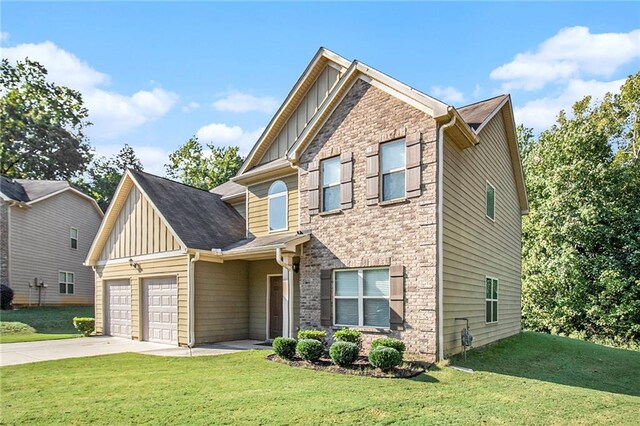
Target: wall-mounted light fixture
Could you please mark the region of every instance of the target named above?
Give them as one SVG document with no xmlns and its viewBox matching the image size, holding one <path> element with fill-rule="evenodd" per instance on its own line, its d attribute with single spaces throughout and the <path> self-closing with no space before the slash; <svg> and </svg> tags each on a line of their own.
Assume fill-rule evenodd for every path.
<svg viewBox="0 0 640 426">
<path fill-rule="evenodd" d="M 129 261 L 129 265 L 134 268 L 137 269 L 139 269 L 140 265 L 135 262 L 134 262 L 132 258 L 130 258 Z"/>
<path fill-rule="evenodd" d="M 296 262 L 297 263 L 293 263 L 292 268 L 293 272 L 298 273 L 300 268 L 300 264 Z"/>
</svg>

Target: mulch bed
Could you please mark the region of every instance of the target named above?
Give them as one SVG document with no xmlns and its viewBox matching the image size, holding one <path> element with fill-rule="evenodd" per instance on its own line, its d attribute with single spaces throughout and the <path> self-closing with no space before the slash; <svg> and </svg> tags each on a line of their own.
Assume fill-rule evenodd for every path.
<svg viewBox="0 0 640 426">
<path fill-rule="evenodd" d="M 293 367 L 297 367 L 342 374 L 373 377 L 380 378 L 411 378 L 419 375 L 425 372 L 432 364 L 420 361 L 405 360 L 403 364 L 387 372 L 384 372 L 372 366 L 366 357 L 360 356 L 352 366 L 346 367 L 337 366 L 327 357 L 323 357 L 316 363 L 310 363 L 303 360 L 296 356 L 293 360 L 288 360 L 281 358 L 275 354 L 270 354 L 266 358 L 270 361 L 288 365 Z"/>
</svg>

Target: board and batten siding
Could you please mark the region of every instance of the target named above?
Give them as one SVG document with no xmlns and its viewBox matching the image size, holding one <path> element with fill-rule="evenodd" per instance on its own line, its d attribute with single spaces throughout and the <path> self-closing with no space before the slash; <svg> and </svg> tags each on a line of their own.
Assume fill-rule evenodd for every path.
<svg viewBox="0 0 640 426">
<path fill-rule="evenodd" d="M 188 294 L 188 257 L 185 253 L 171 257 L 142 261 L 138 261 L 139 266 L 138 270 L 125 261 L 97 266 L 95 276 L 95 315 L 96 331 L 99 335 L 104 332 L 104 325 L 106 304 L 104 298 L 106 287 L 109 281 L 129 281 L 131 285 L 131 338 L 137 340 L 142 339 L 142 323 L 143 317 L 141 313 L 143 305 L 142 296 L 142 280 L 150 278 L 175 277 L 178 285 L 178 345 L 184 345 L 188 344 L 188 318 L 187 314 Z"/>
<path fill-rule="evenodd" d="M 277 233 L 294 232 L 298 230 L 298 204 L 299 200 L 298 193 L 298 174 L 291 175 L 248 186 L 248 216 L 247 214 L 249 236 L 260 236 L 269 234 L 268 223 L 268 190 L 272 183 L 278 180 L 282 180 L 286 184 L 288 193 L 288 228 Z"/>
<path fill-rule="evenodd" d="M 340 78 L 340 72 L 335 68 L 330 65 L 327 65 L 310 88 L 299 105 L 288 120 L 265 154 L 260 161 L 260 165 L 274 160 L 283 157 L 292 146 L 305 127 L 316 113 L 321 105 Z"/>
<path fill-rule="evenodd" d="M 464 325 L 463 321 L 454 321 L 456 317 L 468 317 L 474 346 L 480 346 L 520 332 L 521 309 L 521 211 L 504 126 L 503 114 L 499 113 L 480 131 L 478 146 L 461 151 L 451 141 L 445 140 L 444 153 L 443 255 L 444 315 L 444 351 L 447 356 L 461 351 L 460 332 Z M 485 276 L 499 279 L 498 323 L 485 323 Z M 495 222 L 486 217 L 486 181 L 495 186 Z"/>
<path fill-rule="evenodd" d="M 68 304 L 89 305 L 93 303 L 94 296 L 93 273 L 91 268 L 83 265 L 85 259 L 102 220 L 101 216 L 91 201 L 70 191 L 66 191 L 37 202 L 27 208 L 9 207 L 9 281 L 14 293 L 13 303 L 17 305 L 38 304 L 38 292 L 36 288 L 28 289 L 35 277 L 47 286 L 42 293 L 42 303 L 48 305 L 64 305 Z M 74 272 L 74 294 L 64 294 L 59 292 L 59 271 Z M 70 235 L 70 228 L 78 229 L 78 249 L 71 248 Z"/>
<path fill-rule="evenodd" d="M 127 258 L 134 256 L 178 250 L 180 249 L 180 245 L 175 237 L 163 222 L 157 213 L 138 188 L 134 185 L 131 189 L 127 198 L 121 209 L 111 232 L 101 253 L 100 260 Z"/>
</svg>

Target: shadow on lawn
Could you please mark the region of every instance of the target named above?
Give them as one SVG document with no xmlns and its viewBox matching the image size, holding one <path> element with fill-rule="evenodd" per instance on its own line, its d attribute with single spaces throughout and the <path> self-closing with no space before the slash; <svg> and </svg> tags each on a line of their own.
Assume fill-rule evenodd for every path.
<svg viewBox="0 0 640 426">
<path fill-rule="evenodd" d="M 516 336 L 509 338 L 490 346 L 473 350 L 467 353 L 467 362 L 460 356 L 452 357 L 451 364 L 470 368 L 474 370 L 549 382 L 565 385 L 633 396 L 640 396 L 640 352 L 607 347 L 575 339 L 532 332 L 524 332 Z"/>
</svg>

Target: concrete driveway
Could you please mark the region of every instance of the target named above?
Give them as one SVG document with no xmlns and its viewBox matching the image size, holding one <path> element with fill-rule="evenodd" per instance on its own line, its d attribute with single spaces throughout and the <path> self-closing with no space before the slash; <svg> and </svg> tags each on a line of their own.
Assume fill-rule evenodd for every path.
<svg viewBox="0 0 640 426">
<path fill-rule="evenodd" d="M 251 349 L 271 349 L 268 347 L 260 346 L 258 341 L 248 340 L 225 342 L 198 347 L 191 349 L 169 345 L 106 336 L 98 336 L 94 337 L 17 343 L 0 344 L 0 366 L 15 365 L 43 361 L 131 352 L 145 354 L 164 356 L 201 356 L 226 354 Z"/>
</svg>

